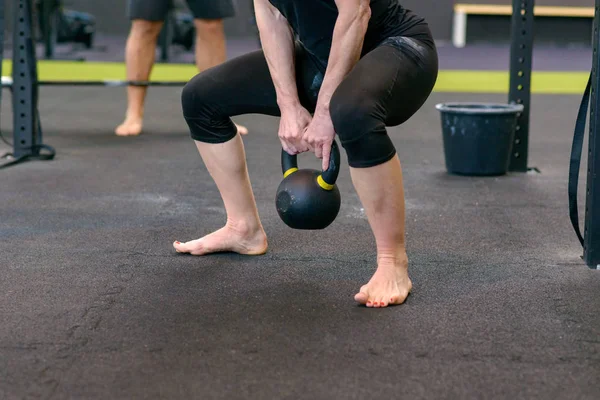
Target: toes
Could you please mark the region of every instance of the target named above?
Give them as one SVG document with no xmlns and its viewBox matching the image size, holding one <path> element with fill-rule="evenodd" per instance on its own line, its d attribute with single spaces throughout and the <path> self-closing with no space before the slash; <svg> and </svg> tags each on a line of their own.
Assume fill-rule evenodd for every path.
<svg viewBox="0 0 600 400">
<path fill-rule="evenodd" d="M 181 243 L 178 245 L 174 245 L 176 249 L 183 253 L 187 253 L 194 256 L 202 256 L 220 251 L 220 247 L 215 247 L 213 243 L 209 240 L 204 237 L 204 238 L 193 240 L 185 243 Z"/>
<path fill-rule="evenodd" d="M 363 304 L 370 308 L 384 308 L 389 306 L 392 302 L 380 297 L 368 297 L 367 293 L 361 292 L 355 296 L 355 299 L 362 304 Z M 360 295 L 360 300 L 358 299 Z"/>
<path fill-rule="evenodd" d="M 354 300 L 363 305 L 368 305 L 369 298 L 368 293 L 367 293 L 361 289 L 361 291 L 355 295 Z"/>
<path fill-rule="evenodd" d="M 177 253 L 182 253 L 186 252 L 184 249 L 184 244 L 178 241 L 174 241 L 176 242 L 173 242 L 173 246 L 175 249 Z"/>
<path fill-rule="evenodd" d="M 388 306 L 389 302 L 380 297 L 370 296 L 368 288 L 366 285 L 361 288 L 359 293 L 356 294 L 354 298 L 357 302 L 370 308 L 380 308 Z"/>
<path fill-rule="evenodd" d="M 381 307 L 380 302 L 378 298 L 373 298 L 369 299 L 368 303 L 370 303 L 372 308 L 379 308 Z"/>
<path fill-rule="evenodd" d="M 409 292 L 399 293 L 401 294 L 391 296 L 389 304 L 398 305 L 399 305 L 405 302 L 406 299 L 410 293 L 410 290 Z"/>
<path fill-rule="evenodd" d="M 194 241 L 182 243 L 178 241 L 176 241 L 172 244 L 178 253 L 189 253 L 193 254 L 197 252 L 198 250 L 198 245 Z"/>
</svg>

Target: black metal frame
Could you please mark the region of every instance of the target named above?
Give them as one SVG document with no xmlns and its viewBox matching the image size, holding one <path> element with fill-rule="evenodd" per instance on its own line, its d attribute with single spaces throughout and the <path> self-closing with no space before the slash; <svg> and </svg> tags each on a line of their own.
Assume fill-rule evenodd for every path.
<svg viewBox="0 0 600 400">
<path fill-rule="evenodd" d="M 54 150 L 49 146 L 43 144 L 41 124 L 39 119 L 38 106 L 37 61 L 35 51 L 35 43 L 32 30 L 32 0 L 15 0 L 13 35 L 13 58 L 12 62 L 13 76 L 12 98 L 13 118 L 13 152 L 3 156 L 12 159 L 6 163 L 0 164 L 0 168 L 26 161 L 35 159 L 40 160 L 49 160 L 54 158 Z M 4 29 L 4 17 L 0 21 L 0 29 Z M 41 154 L 41 150 L 49 150 L 51 154 Z M 3 53 L 0 53 L 0 64 L 3 60 Z"/>
<path fill-rule="evenodd" d="M 158 46 L 160 51 L 160 55 L 159 60 L 165 63 L 169 62 L 170 58 L 170 52 L 171 44 L 173 41 L 173 12 L 174 11 L 170 10 L 165 18 L 158 40 Z"/>
<path fill-rule="evenodd" d="M 119 87 L 133 86 L 142 87 L 156 86 L 169 87 L 184 87 L 189 81 L 145 81 L 123 80 L 108 80 L 71 80 L 59 81 L 57 80 L 41 81 L 36 82 L 38 86 L 67 86 L 71 87 L 84 86 Z M 15 84 L 9 79 L 3 79 L 1 85 L 4 88 L 14 89 Z"/>
<path fill-rule="evenodd" d="M 518 117 L 509 170 L 516 172 L 528 172 L 528 156 L 531 86 L 532 65 L 534 36 L 534 0 L 513 0 L 513 8 L 511 28 L 510 73 L 509 102 L 524 105 L 524 110 Z"/>
<path fill-rule="evenodd" d="M 584 239 L 584 250 L 583 259 L 590 268 L 600 269 L 600 177 L 597 176 L 600 174 L 600 99 L 597 95 L 600 85 L 600 74 L 598 68 L 600 68 L 600 0 L 595 0 L 595 14 L 593 30 L 593 57 L 590 102 L 588 158 L 586 196 Z"/>
<path fill-rule="evenodd" d="M 28 154 L 39 155 L 39 147 L 42 143 L 42 133 L 39 125 L 37 108 L 38 104 L 37 70 L 35 50 L 32 28 L 32 5 L 31 0 L 17 0 L 14 24 L 13 41 L 13 89 L 12 93 L 13 107 L 13 156 L 17 158 Z"/>
<path fill-rule="evenodd" d="M 61 4 L 59 0 L 43 0 L 41 3 L 41 10 L 43 24 L 42 25 L 42 36 L 44 43 L 44 54 L 46 59 L 54 59 L 58 32 L 58 20 Z"/>
<path fill-rule="evenodd" d="M 56 48 L 58 41 L 60 19 L 63 5 L 63 0 L 40 0 L 39 9 L 36 10 L 32 9 L 32 11 L 35 15 L 39 11 L 39 19 L 37 21 L 41 31 L 44 48 L 44 59 L 61 60 L 66 60 L 85 61 L 85 57 L 66 55 L 56 56 Z M 34 31 L 35 23 L 32 26 L 32 32 Z M 32 15 L 32 24 L 34 20 Z"/>
<path fill-rule="evenodd" d="M 3 58 L 4 50 L 4 34 L 5 28 L 4 30 L 5 12 L 5 3 L 4 1 L 0 1 L 0 77 L 3 76 L 2 73 L 3 67 L 2 69 L 3 62 L 4 56 Z M 2 88 L 0 88 L 0 103 L 1 105 L 2 93 Z M 1 114 L 0 116 L 0 121 L 1 119 Z"/>
</svg>

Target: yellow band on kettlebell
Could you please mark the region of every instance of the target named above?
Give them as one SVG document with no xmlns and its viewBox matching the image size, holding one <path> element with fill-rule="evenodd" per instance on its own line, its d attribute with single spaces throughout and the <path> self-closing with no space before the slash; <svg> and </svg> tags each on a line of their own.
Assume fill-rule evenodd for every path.
<svg viewBox="0 0 600 400">
<path fill-rule="evenodd" d="M 324 189 L 327 190 L 332 190 L 334 187 L 334 185 L 329 184 L 323 180 L 322 175 L 319 175 L 317 179 L 318 184 Z"/>
<path fill-rule="evenodd" d="M 295 172 L 298 171 L 298 168 L 294 167 L 289 169 L 284 173 L 283 177 L 285 178 Z"/>
</svg>

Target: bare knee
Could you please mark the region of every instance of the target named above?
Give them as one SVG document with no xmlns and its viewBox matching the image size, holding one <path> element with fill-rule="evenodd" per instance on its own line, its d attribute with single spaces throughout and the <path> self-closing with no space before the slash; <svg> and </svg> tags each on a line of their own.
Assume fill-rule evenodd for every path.
<svg viewBox="0 0 600 400">
<path fill-rule="evenodd" d="M 194 22 L 196 30 L 197 38 L 199 40 L 208 40 L 220 38 L 224 36 L 224 24 L 222 19 L 213 19 L 209 20 L 203 19 L 195 19 Z"/>
<path fill-rule="evenodd" d="M 130 33 L 130 37 L 138 40 L 147 41 L 154 41 L 158 38 L 164 22 L 160 21 L 133 20 Z"/>
</svg>

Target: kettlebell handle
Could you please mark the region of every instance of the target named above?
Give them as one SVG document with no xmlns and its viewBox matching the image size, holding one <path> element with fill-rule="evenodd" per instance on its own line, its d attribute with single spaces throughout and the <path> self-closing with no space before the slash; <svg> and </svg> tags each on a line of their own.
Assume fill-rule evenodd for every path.
<svg viewBox="0 0 600 400">
<path fill-rule="evenodd" d="M 331 151 L 328 169 L 320 174 L 318 178 L 318 183 L 324 190 L 332 190 L 338 177 L 340 166 L 340 152 L 336 141 L 334 140 L 332 143 Z M 285 178 L 298 170 L 297 155 L 291 155 L 282 149 L 281 158 L 282 171 Z"/>
</svg>

